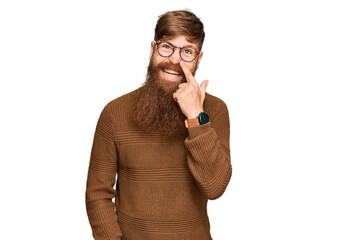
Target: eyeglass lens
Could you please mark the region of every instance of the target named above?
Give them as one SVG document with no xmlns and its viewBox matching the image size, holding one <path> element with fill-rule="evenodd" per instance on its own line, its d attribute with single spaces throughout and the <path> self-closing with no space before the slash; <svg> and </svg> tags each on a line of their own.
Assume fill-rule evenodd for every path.
<svg viewBox="0 0 361 240">
<path fill-rule="evenodd" d="M 174 53 L 175 49 L 175 47 L 169 43 L 163 42 L 165 43 L 161 42 L 163 43 L 159 43 L 157 48 L 160 55 L 164 57 L 168 57 L 172 55 Z M 186 48 L 181 48 L 180 54 L 181 58 L 185 61 L 192 61 L 196 58 L 197 54 L 197 52 L 194 48 L 190 47 L 184 47 Z"/>
</svg>

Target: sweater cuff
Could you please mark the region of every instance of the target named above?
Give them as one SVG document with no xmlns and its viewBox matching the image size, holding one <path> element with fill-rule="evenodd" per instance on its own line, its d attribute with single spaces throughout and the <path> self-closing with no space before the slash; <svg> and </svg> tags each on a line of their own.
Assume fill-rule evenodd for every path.
<svg viewBox="0 0 361 240">
<path fill-rule="evenodd" d="M 206 123 L 206 124 L 193 127 L 188 128 L 189 138 L 190 139 L 192 139 L 196 138 L 196 137 L 201 135 L 208 131 L 210 128 L 210 122 Z"/>
</svg>

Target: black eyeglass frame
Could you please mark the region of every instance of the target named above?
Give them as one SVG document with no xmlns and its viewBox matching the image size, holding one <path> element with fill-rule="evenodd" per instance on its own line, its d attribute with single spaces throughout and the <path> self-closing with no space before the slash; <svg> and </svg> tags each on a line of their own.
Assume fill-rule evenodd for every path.
<svg viewBox="0 0 361 240">
<path fill-rule="evenodd" d="M 166 58 L 167 57 L 168 57 L 172 56 L 177 48 L 179 48 L 180 49 L 179 54 L 181 59 L 186 62 L 191 62 L 195 60 L 199 54 L 200 52 L 199 50 L 195 49 L 197 54 L 195 55 L 194 59 L 190 61 L 183 59 L 181 55 L 182 49 L 189 48 L 193 48 L 194 50 L 194 48 L 189 46 L 183 47 L 178 47 L 169 42 L 164 41 L 160 41 L 158 42 L 154 41 L 154 42 L 156 45 L 157 51 L 159 55 Z M 170 55 L 166 56 L 162 55 L 159 51 L 159 47 L 157 46 L 162 43 L 166 43 L 173 47 L 173 51 Z"/>
</svg>

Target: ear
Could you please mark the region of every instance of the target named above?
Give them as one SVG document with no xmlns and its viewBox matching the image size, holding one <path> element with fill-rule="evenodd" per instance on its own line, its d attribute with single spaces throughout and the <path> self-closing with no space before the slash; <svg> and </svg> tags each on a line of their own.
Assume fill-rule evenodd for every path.
<svg viewBox="0 0 361 240">
<path fill-rule="evenodd" d="M 203 56 L 203 52 L 201 50 L 200 52 L 197 59 L 197 68 L 198 68 L 200 63 Z"/>
<path fill-rule="evenodd" d="M 153 54 L 154 49 L 155 45 L 155 43 L 153 40 L 151 43 L 150 56 L 150 58 Z"/>
</svg>

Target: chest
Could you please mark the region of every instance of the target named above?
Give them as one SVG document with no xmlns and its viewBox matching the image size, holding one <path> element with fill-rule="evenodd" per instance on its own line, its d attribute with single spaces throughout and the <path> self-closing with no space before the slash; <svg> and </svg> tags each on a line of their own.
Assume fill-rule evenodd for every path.
<svg viewBox="0 0 361 240">
<path fill-rule="evenodd" d="M 186 157 L 187 159 L 187 150 L 184 144 L 184 138 L 172 138 L 163 136 L 148 134 L 138 131 L 124 131 L 116 133 L 116 140 L 118 159 L 118 165 L 120 168 L 139 169 L 151 169 L 174 168 L 183 168 L 187 167 Z"/>
</svg>

